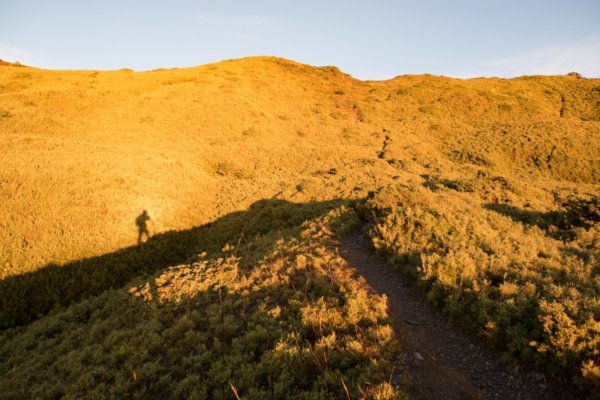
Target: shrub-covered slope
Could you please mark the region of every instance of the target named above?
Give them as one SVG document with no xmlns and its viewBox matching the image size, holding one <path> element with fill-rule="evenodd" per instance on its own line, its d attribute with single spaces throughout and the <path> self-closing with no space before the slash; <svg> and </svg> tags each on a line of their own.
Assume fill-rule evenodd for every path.
<svg viewBox="0 0 600 400">
<path fill-rule="evenodd" d="M 476 185 L 458 181 L 443 181 L 439 183 L 429 182 L 427 186 L 401 185 L 386 187 L 365 201 L 365 210 L 373 217 L 374 225 L 370 233 L 375 248 L 388 256 L 393 266 L 416 277 L 426 291 L 428 298 L 456 320 L 469 327 L 507 355 L 542 368 L 555 379 L 574 382 L 595 399 L 600 389 L 600 253 L 600 209 L 597 197 L 568 202 L 560 211 L 542 212 L 501 203 L 487 203 L 478 192 Z"/>
<path fill-rule="evenodd" d="M 245 223 L 270 213 L 272 230 L 236 238 L 234 231 L 222 250 L 201 255 L 195 262 L 171 267 L 156 274 L 138 279 L 122 289 L 105 291 L 102 295 L 81 302 L 56 315 L 40 319 L 25 328 L 9 330 L 0 336 L 0 398 L 111 398 L 232 399 L 235 393 L 243 398 L 270 398 L 326 399 L 346 396 L 383 399 L 398 398 L 401 394 L 387 383 L 395 349 L 386 311 L 385 299 L 368 292 L 364 284 L 354 278 L 352 270 L 334 251 L 336 238 L 356 225 L 357 216 L 350 208 L 328 204 L 300 204 L 262 202 L 237 218 Z M 315 217 L 301 224 L 291 224 L 286 213 L 312 213 Z M 221 230 L 232 228 L 222 219 Z"/>
</svg>

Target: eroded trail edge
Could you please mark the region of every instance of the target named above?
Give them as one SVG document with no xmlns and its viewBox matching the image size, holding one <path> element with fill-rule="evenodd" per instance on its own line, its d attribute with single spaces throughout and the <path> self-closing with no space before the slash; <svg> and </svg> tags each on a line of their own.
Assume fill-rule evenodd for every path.
<svg viewBox="0 0 600 400">
<path fill-rule="evenodd" d="M 388 310 L 391 316 L 394 330 L 401 347 L 397 371 L 407 370 L 410 380 L 409 394 L 415 399 L 567 399 L 574 398 L 561 387 L 545 381 L 544 376 L 535 372 L 512 369 L 499 362 L 494 355 L 481 349 L 473 338 L 453 327 L 443 315 L 429 304 L 422 292 L 417 289 L 412 279 L 388 268 L 385 260 L 371 252 L 364 234 L 369 225 L 364 224 L 361 228 L 346 236 L 341 243 L 340 254 L 366 281 L 375 292 L 386 295 L 388 299 Z M 392 381 L 398 384 L 401 379 L 401 374 L 397 372 L 392 375 Z"/>
</svg>

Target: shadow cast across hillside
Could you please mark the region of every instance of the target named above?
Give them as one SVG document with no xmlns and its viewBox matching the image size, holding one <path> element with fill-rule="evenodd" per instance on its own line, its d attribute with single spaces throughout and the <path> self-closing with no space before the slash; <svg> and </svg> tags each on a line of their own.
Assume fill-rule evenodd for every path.
<svg viewBox="0 0 600 400">
<path fill-rule="evenodd" d="M 576 227 L 589 229 L 595 224 L 600 223 L 600 201 L 598 198 L 580 199 L 570 199 L 562 204 L 563 210 L 544 212 L 529 210 L 523 210 L 506 204 L 490 203 L 484 205 L 484 208 L 507 216 L 517 222 L 521 222 L 528 225 L 534 225 L 548 231 L 563 231 L 563 233 Z M 567 239 L 569 238 L 557 237 L 561 239 Z"/>
<path fill-rule="evenodd" d="M 245 211 L 233 212 L 207 224 L 186 230 L 165 232 L 155 235 L 142 245 L 125 248 L 103 255 L 74 261 L 63 265 L 49 264 L 35 271 L 6 278 L 0 282 L 0 330 L 27 324 L 53 310 L 58 310 L 87 297 L 97 295 L 108 289 L 121 287 L 135 277 L 156 272 L 170 266 L 188 262 L 199 252 L 206 252 L 209 256 L 218 254 L 226 244 L 236 245 L 279 229 L 299 227 L 307 220 L 323 215 L 346 202 L 340 199 L 320 202 L 295 203 L 274 199 L 256 201 Z"/>
<path fill-rule="evenodd" d="M 590 229 L 595 225 L 600 223 L 600 205 L 597 199 L 594 198 L 590 200 L 580 199 L 571 200 L 563 204 L 565 211 L 556 211 L 544 212 L 528 210 L 524 210 L 508 205 L 495 203 L 485 204 L 484 208 L 506 216 L 517 222 L 532 226 L 536 226 L 543 230 L 547 237 L 565 242 L 565 244 L 577 239 L 578 235 L 577 228 Z M 580 258 L 583 262 L 588 263 L 592 260 L 600 257 L 600 254 L 595 247 L 581 249 L 576 247 L 565 247 L 560 250 L 565 255 Z M 575 277 L 569 277 L 574 281 L 578 279 Z"/>
<path fill-rule="evenodd" d="M 180 232 L 170 232 L 154 237 L 142 248 L 127 248 L 114 253 L 44 270 L 15 282 L 24 285 L 36 284 L 50 275 L 60 290 L 69 290 L 68 282 L 86 275 L 103 280 L 110 262 L 128 257 L 141 262 L 171 248 L 176 250 L 158 264 L 154 274 L 135 277 L 119 290 L 106 290 L 97 296 L 75 302 L 77 297 L 92 296 L 91 291 L 73 294 L 71 307 L 55 315 L 44 318 L 23 329 L 12 330 L 0 336 L 0 398 L 60 398 L 64 397 L 165 399 L 170 398 L 231 398 L 239 392 L 241 398 L 287 398 L 292 394 L 298 398 L 375 398 L 379 385 L 388 382 L 397 350 L 387 320 L 386 301 L 384 297 L 366 295 L 364 285 L 356 281 L 354 273 L 337 255 L 336 248 L 326 248 L 330 232 L 339 234 L 355 227 L 351 213 L 334 213 L 324 221 L 314 221 L 349 201 L 334 201 L 297 204 L 275 200 L 258 201 L 246 211 L 229 214 L 207 225 Z M 199 260 L 170 268 L 162 268 L 189 256 L 177 241 L 189 241 L 189 246 L 209 253 Z M 41 294 L 54 288 L 43 286 Z"/>
<path fill-rule="evenodd" d="M 555 239 L 568 241 L 574 239 L 574 234 L 571 229 L 575 223 L 570 211 L 553 211 L 545 212 L 530 210 L 525 210 L 506 204 L 491 203 L 483 205 L 485 209 L 493 211 L 511 218 L 513 221 L 522 223 L 531 226 L 536 226 L 543 230 L 547 236 Z"/>
<path fill-rule="evenodd" d="M 523 210 L 513 206 L 505 204 L 490 203 L 484 205 L 484 208 L 506 216 L 510 218 L 514 221 L 523 223 L 527 225 L 535 225 L 542 229 L 547 229 L 551 226 L 557 226 L 555 227 L 563 226 L 566 220 L 566 212 L 556 211 L 545 212 L 530 210 Z"/>
</svg>

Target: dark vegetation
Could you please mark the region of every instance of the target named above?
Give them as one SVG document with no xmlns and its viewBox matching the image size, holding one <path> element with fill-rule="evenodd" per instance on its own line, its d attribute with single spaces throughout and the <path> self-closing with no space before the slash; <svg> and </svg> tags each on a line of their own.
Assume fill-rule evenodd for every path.
<svg viewBox="0 0 600 400">
<path fill-rule="evenodd" d="M 0 282 L 0 329 L 28 323 L 46 314 L 53 309 L 59 310 L 83 298 L 99 294 L 110 288 L 119 288 L 137 276 L 157 271 L 189 260 L 198 247 L 213 253 L 220 250 L 224 243 L 265 234 L 273 229 L 299 225 L 304 221 L 313 218 L 325 209 L 339 205 L 340 201 L 323 202 L 312 207 L 295 205 L 279 200 L 266 200 L 255 203 L 248 211 L 232 213 L 204 226 L 182 231 L 162 233 L 152 237 L 141 246 L 134 246 L 101 256 L 79 260 L 63 265 L 50 265 L 32 272 L 9 277 Z"/>
</svg>

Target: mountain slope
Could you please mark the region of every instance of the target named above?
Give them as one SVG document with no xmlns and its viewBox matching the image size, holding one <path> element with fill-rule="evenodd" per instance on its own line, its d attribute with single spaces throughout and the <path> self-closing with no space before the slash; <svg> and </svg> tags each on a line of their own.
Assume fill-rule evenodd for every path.
<svg viewBox="0 0 600 400">
<path fill-rule="evenodd" d="M 0 66 L 0 123 L 2 164 L 0 194 L 4 206 L 0 218 L 4 227 L 0 239 L 2 277 L 31 270 L 52 262 L 60 263 L 111 251 L 133 243 L 136 236 L 133 220 L 143 209 L 148 209 L 158 232 L 195 226 L 273 195 L 298 201 L 339 197 L 359 197 L 394 176 L 491 167 L 500 174 L 593 183 L 600 179 L 600 162 L 597 156 L 598 81 L 569 77 L 536 77 L 507 80 L 492 79 L 458 80 L 427 76 L 407 76 L 384 82 L 360 82 L 332 67 L 316 68 L 280 59 L 257 57 L 186 69 L 162 70 L 139 73 L 128 71 L 47 71 L 24 67 Z M 341 174 L 334 177 L 325 173 L 333 168 Z"/>
<path fill-rule="evenodd" d="M 280 398 L 315 399 L 338 398 L 348 395 L 377 399 L 397 399 L 400 393 L 387 382 L 395 351 L 392 332 L 387 320 L 385 299 L 368 292 L 366 286 L 352 277 L 352 270 L 334 251 L 334 240 L 356 224 L 357 215 L 347 208 L 330 202 L 300 205 L 279 201 L 266 201 L 254 205 L 249 211 L 233 215 L 216 223 L 218 230 L 234 235 L 236 225 L 250 223 L 254 218 L 271 214 L 271 230 L 263 235 L 251 228 L 245 233 L 254 240 L 248 243 L 225 243 L 222 250 L 202 255 L 191 264 L 174 266 L 151 276 L 140 278 L 120 290 L 109 290 L 98 296 L 81 302 L 56 315 L 44 318 L 21 330 L 9 330 L 0 336 L 0 398 L 196 398 L 229 399 L 235 393 L 245 398 Z M 310 219 L 301 226 L 282 216 L 294 211 Z"/>
<path fill-rule="evenodd" d="M 365 390 L 363 383 L 373 378 L 373 397 L 390 398 L 401 395 L 385 385 L 393 355 L 393 343 L 383 339 L 365 342 L 344 302 L 358 295 L 366 308 L 380 301 L 372 294 L 358 294 L 359 284 L 339 259 L 334 271 L 322 271 L 333 258 L 333 244 L 342 235 L 327 220 L 328 212 L 355 215 L 350 206 L 371 223 L 370 238 L 374 247 L 389 258 L 391 265 L 415 276 L 434 303 L 514 360 L 537 365 L 554 378 L 577 383 L 588 394 L 600 386 L 598 279 L 600 236 L 598 203 L 600 174 L 600 80 L 569 76 L 463 80 L 430 76 L 401 76 L 385 82 L 359 81 L 333 67 L 313 67 L 273 57 L 254 57 L 191 68 L 149 71 L 51 71 L 0 64 L 0 327 L 0 351 L 5 392 L 15 397 L 33 394 L 12 382 L 35 382 L 35 390 L 77 397 L 99 382 L 115 383 L 130 396 L 185 395 L 185 374 L 168 355 L 168 337 L 156 338 L 145 323 L 160 320 L 160 332 L 182 317 L 186 335 L 198 330 L 209 336 L 224 334 L 244 341 L 267 311 L 255 308 L 265 301 L 290 317 L 290 329 L 308 340 L 295 349 L 304 355 L 331 345 L 337 363 L 331 376 L 322 358 L 300 359 L 307 376 L 321 376 L 324 387 L 297 381 L 288 390 L 337 396 L 346 384 L 353 395 Z M 122 345 L 134 353 L 155 340 L 163 365 L 148 365 L 145 357 L 126 363 L 126 369 L 108 373 L 114 360 L 98 359 L 92 377 L 67 387 L 60 383 L 63 360 L 56 355 L 70 350 L 77 361 L 66 367 L 74 380 L 79 363 Z M 223 286 L 232 293 L 232 316 L 254 286 L 260 295 L 247 303 L 249 324 L 233 321 L 235 336 L 218 322 L 204 326 Z M 306 293 L 311 288 L 310 303 L 332 305 L 340 315 L 326 332 L 303 320 L 308 315 L 287 298 Z M 156 293 L 175 305 L 151 315 L 142 313 L 134 328 L 124 327 L 129 310 L 146 309 L 156 280 L 163 282 Z M 211 395 L 229 396 L 230 386 L 246 379 L 229 367 L 205 389 Z M 311 259 L 314 276 L 281 267 L 272 254 L 298 254 Z M 125 331 L 120 343 L 96 335 L 83 344 L 76 335 L 102 325 Z M 285 335 L 284 328 L 259 350 L 254 361 L 232 357 L 229 361 L 255 367 Z M 263 386 L 242 385 L 245 394 L 273 392 L 277 371 L 256 367 L 265 373 Z M 232 245 L 243 268 L 225 283 L 212 282 L 227 267 Z M 135 219 L 144 210 L 149 211 L 151 239 L 139 246 Z M 368 348 L 383 357 L 381 366 L 347 358 Z M 366 329 L 386 325 L 387 312 L 374 306 Z M 152 370 L 146 380 L 136 384 L 141 364 Z M 172 368 L 176 373 L 160 387 L 153 384 Z M 197 316 L 193 310 L 208 308 L 209 312 Z M 225 354 L 215 353 L 210 365 Z"/>
</svg>

